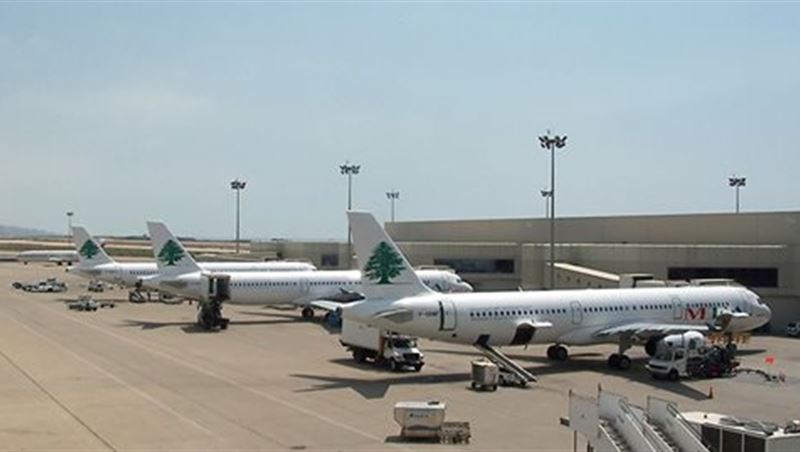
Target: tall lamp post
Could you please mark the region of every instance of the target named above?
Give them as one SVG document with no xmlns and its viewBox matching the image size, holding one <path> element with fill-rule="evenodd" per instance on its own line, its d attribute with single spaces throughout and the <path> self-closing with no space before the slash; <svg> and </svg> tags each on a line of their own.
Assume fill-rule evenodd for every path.
<svg viewBox="0 0 800 452">
<path fill-rule="evenodd" d="M 352 177 L 359 174 L 360 170 L 360 165 L 351 164 L 348 160 L 342 165 L 340 165 L 340 174 L 347 176 L 348 182 L 348 202 L 347 207 L 348 211 L 352 210 Z M 352 238 L 351 229 L 348 220 L 348 237 L 347 248 L 348 256 L 347 260 L 348 264 L 348 269 L 352 267 Z"/>
<path fill-rule="evenodd" d="M 71 211 L 67 211 L 66 213 L 68 225 L 67 236 L 69 237 L 72 233 L 71 228 L 72 230 L 72 218 L 75 212 Z"/>
<path fill-rule="evenodd" d="M 399 199 L 399 195 L 400 195 L 399 191 L 393 190 L 394 191 L 386 192 L 386 195 L 390 202 L 390 212 L 391 222 L 395 222 L 395 201 Z"/>
<path fill-rule="evenodd" d="M 735 213 L 740 213 L 740 189 L 746 186 L 746 177 L 737 177 L 734 173 L 734 175 L 728 178 L 729 186 L 735 188 Z"/>
<path fill-rule="evenodd" d="M 240 195 L 241 191 L 245 189 L 246 181 L 240 180 L 238 178 L 230 182 L 230 188 L 236 192 L 236 208 L 235 227 L 235 231 L 236 253 L 238 254 L 240 251 Z"/>
<path fill-rule="evenodd" d="M 541 189 L 540 192 L 541 196 L 544 198 L 545 202 L 545 210 L 546 218 L 549 218 L 550 214 L 550 198 L 552 194 L 551 190 Z"/>
<path fill-rule="evenodd" d="M 550 245 L 549 260 L 550 264 L 549 287 L 551 290 L 555 288 L 555 270 L 554 266 L 555 254 L 554 243 L 555 245 L 555 151 L 566 146 L 567 136 L 552 135 L 549 129 L 546 134 L 538 137 L 542 148 L 551 152 L 551 163 L 549 199 L 550 203 Z"/>
</svg>

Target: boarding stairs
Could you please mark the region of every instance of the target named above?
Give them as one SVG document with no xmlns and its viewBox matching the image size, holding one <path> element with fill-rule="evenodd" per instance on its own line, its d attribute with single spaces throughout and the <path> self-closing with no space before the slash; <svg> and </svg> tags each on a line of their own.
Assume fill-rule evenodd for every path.
<svg viewBox="0 0 800 452">
<path fill-rule="evenodd" d="M 589 443 L 598 451 L 623 452 L 633 451 L 640 452 L 677 452 L 686 451 L 709 452 L 702 443 L 698 434 L 686 421 L 678 411 L 674 404 L 657 398 L 649 397 L 646 409 L 630 404 L 625 397 L 599 389 L 597 398 L 593 399 L 570 392 L 570 427 L 584 435 Z"/>
<path fill-rule="evenodd" d="M 537 381 L 536 377 L 513 360 L 492 346 L 481 342 L 478 342 L 473 345 L 479 351 L 488 359 L 502 369 L 512 374 L 524 383 L 533 382 Z"/>
</svg>

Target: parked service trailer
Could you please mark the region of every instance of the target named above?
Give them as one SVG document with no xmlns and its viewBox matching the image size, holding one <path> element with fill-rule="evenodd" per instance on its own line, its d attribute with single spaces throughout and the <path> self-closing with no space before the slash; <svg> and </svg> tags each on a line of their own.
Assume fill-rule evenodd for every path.
<svg viewBox="0 0 800 452">
<path fill-rule="evenodd" d="M 445 422 L 446 412 L 446 403 L 438 401 L 408 401 L 396 403 L 394 407 L 394 420 L 401 426 L 400 438 L 407 440 L 432 440 L 444 443 L 456 444 L 463 443 L 469 443 L 471 437 L 470 426 L 468 422 Z"/>
</svg>

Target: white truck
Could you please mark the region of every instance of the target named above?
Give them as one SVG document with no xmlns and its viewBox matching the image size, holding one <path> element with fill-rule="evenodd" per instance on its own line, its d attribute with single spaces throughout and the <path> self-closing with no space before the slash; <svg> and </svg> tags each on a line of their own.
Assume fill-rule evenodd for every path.
<svg viewBox="0 0 800 452">
<path fill-rule="evenodd" d="M 383 331 L 365 324 L 343 319 L 340 343 L 352 352 L 353 357 L 359 364 L 369 360 L 378 365 L 388 365 L 394 372 L 406 367 L 411 367 L 417 372 L 424 366 L 424 356 L 417 347 L 416 338 Z"/>
<path fill-rule="evenodd" d="M 727 349 L 717 346 L 710 346 L 705 337 L 699 332 L 689 332 L 685 333 L 667 336 L 657 343 L 656 352 L 646 365 L 653 378 L 664 378 L 674 381 L 680 378 L 716 378 L 731 375 L 738 365 L 731 354 Z"/>
</svg>

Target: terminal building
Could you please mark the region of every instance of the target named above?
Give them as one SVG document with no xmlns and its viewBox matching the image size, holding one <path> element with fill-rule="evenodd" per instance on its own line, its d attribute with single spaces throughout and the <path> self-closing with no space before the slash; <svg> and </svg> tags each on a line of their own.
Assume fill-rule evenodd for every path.
<svg viewBox="0 0 800 452">
<path fill-rule="evenodd" d="M 765 212 L 761 213 L 661 215 L 557 218 L 556 223 L 555 270 L 555 288 L 606 288 L 619 286 L 619 274 L 648 273 L 661 280 L 683 281 L 713 278 L 732 279 L 760 294 L 773 309 L 772 332 L 781 333 L 788 322 L 800 320 L 800 212 Z M 517 219 L 451 220 L 387 223 L 387 231 L 396 240 L 415 266 L 445 266 L 453 268 L 479 291 L 500 290 L 539 290 L 549 287 L 549 220 L 545 218 Z M 251 253 L 269 258 L 308 259 L 322 269 L 347 268 L 347 243 L 271 241 L 251 243 Z"/>
</svg>

